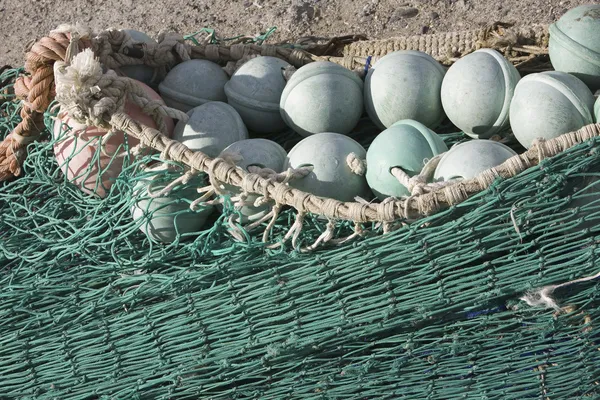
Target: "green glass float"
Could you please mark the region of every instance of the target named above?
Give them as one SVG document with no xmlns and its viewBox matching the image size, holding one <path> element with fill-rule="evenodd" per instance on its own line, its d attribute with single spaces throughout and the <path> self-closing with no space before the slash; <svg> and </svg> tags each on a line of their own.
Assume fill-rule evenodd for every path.
<svg viewBox="0 0 600 400">
<path fill-rule="evenodd" d="M 175 127 L 174 131 L 173 138 L 186 146 L 193 151 L 200 151 L 211 157 L 216 157 L 228 146 L 238 141 L 243 140 L 248 138 L 248 132 L 241 118 L 235 109 L 227 103 L 219 102 L 209 102 L 194 108 L 187 113 L 190 117 L 187 122 L 179 121 Z"/>
<path fill-rule="evenodd" d="M 580 79 L 593 90 L 600 88 L 600 4 L 588 4 L 576 7 L 568 11 L 555 23 L 549 26 L 550 39 L 548 48 L 551 62 L 555 70 L 572 74 Z"/>
<path fill-rule="evenodd" d="M 224 87 L 229 79 L 226 73 L 218 64 L 205 60 L 194 59 L 180 63 L 172 69 L 158 87 L 160 93 L 166 104 L 170 107 L 186 112 L 193 108 L 208 102 L 215 101 L 226 102 L 227 98 L 225 94 Z"/>
<path fill-rule="evenodd" d="M 238 154 L 242 159 L 236 163 L 237 166 L 249 172 L 251 166 L 270 169 L 277 173 L 282 172 L 286 163 L 287 153 L 280 145 L 273 141 L 265 139 L 248 139 L 239 141 L 232 144 L 223 151 L 220 156 L 227 154 Z M 242 223 L 252 222 L 261 218 L 270 210 L 271 205 L 267 204 L 256 207 L 252 205 L 258 199 L 259 195 L 255 194 L 249 194 L 246 200 L 248 204 L 243 206 L 239 209 Z M 240 193 L 240 190 L 234 186 L 225 184 L 225 189 L 234 196 Z"/>
<path fill-rule="evenodd" d="M 303 178 L 295 179 L 290 182 L 290 186 L 315 195 L 345 201 L 354 201 L 356 196 L 366 197 L 370 193 L 365 177 L 353 172 L 347 162 L 347 158 L 352 152 L 361 160 L 365 159 L 366 151 L 359 143 L 347 136 L 337 133 L 319 133 L 308 137 L 299 142 L 288 154 L 286 165 L 284 169 L 290 168 L 313 167 L 312 172 Z"/>
<path fill-rule="evenodd" d="M 134 187 L 133 191 L 135 198 L 135 202 L 130 210 L 134 221 L 141 222 L 140 230 L 146 234 L 151 240 L 168 243 L 173 241 L 180 235 L 198 232 L 202 229 L 207 219 L 214 210 L 214 206 L 201 206 L 193 212 L 190 208 L 190 203 L 199 197 L 197 187 L 204 186 L 203 176 L 194 177 L 187 185 L 180 185 L 172 190 L 167 196 L 151 198 L 149 194 L 158 193 L 170 183 L 174 178 L 167 179 L 165 174 L 158 173 L 145 179 L 138 181 Z"/>
<path fill-rule="evenodd" d="M 442 156 L 438 165 L 434 173 L 434 180 L 438 180 L 446 181 L 459 178 L 466 179 L 470 179 L 475 177 L 484 171 L 499 165 L 511 157 L 518 154 L 509 147 L 501 143 L 489 140 L 473 140 L 467 142 L 456 144 L 447 152 Z"/>
<path fill-rule="evenodd" d="M 409 119 L 418 121 L 432 129 L 438 126 L 445 117 L 441 101 L 440 92 L 445 70 L 443 66 L 428 54 L 417 51 L 397 51 L 383 57 L 369 70 L 365 79 L 364 101 L 366 110 L 370 118 L 379 128 L 384 129 L 401 120 Z"/>
<path fill-rule="evenodd" d="M 255 57 L 242 65 L 225 85 L 224 89 L 229 103 L 237 110 L 247 127 L 252 131 L 260 133 L 274 133 L 284 131 L 287 127 L 279 111 L 279 105 L 282 93 L 286 85 L 286 81 L 283 75 L 283 69 L 289 67 L 290 63 L 275 57 Z"/>
<path fill-rule="evenodd" d="M 318 133 L 333 132 L 344 134 L 349 134 L 357 124 L 363 112 L 363 81 L 353 72 L 341 66 L 331 62 L 318 61 L 310 63 L 302 67 L 295 72 L 287 83 L 280 100 L 280 111 L 284 121 L 296 132 L 305 137 Z"/>
<path fill-rule="evenodd" d="M 508 128 L 509 124 L 509 110 L 515 87 L 520 79 L 520 75 L 514 66 L 497 51 L 490 49 L 480 49 L 458 60 L 447 71 L 441 86 L 441 99 L 445 113 L 453 124 L 472 138 L 486 139 Z"/>
<path fill-rule="evenodd" d="M 368 184 L 375 195 L 381 200 L 391 197 L 398 197 L 410 195 L 408 188 L 401 184 L 391 172 L 392 168 L 396 167 L 400 168 L 410 176 L 418 175 L 424 166 L 426 161 L 448 150 L 446 145 L 440 136 L 418 121 L 408 120 L 401 120 L 379 134 L 370 145 L 367 154 L 367 171 L 366 176 Z"/>
<path fill-rule="evenodd" d="M 577 130 L 584 126 L 593 122 L 594 96 L 588 87 L 579 79 L 572 75 L 554 70 L 541 73 L 531 74 L 521 79 L 516 88 L 510 111 L 510 123 L 515 136 L 522 146 L 529 148 L 535 139 L 542 138 L 547 140 L 555 138 L 565 133 Z"/>
<path fill-rule="evenodd" d="M 155 69 L 149 66 L 145 65 L 127 65 L 120 67 L 120 71 L 130 78 L 140 81 L 150 86 L 154 86 L 153 79 L 155 73 Z M 136 30 L 126 29 L 123 31 L 129 34 L 133 40 L 139 43 L 155 44 L 157 42 L 144 33 Z"/>
</svg>

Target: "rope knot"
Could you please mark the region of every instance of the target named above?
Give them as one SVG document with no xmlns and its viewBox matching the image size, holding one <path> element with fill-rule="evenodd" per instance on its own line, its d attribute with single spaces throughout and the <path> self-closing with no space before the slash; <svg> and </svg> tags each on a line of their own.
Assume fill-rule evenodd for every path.
<svg viewBox="0 0 600 400">
<path fill-rule="evenodd" d="M 147 43 L 134 40 L 132 36 L 128 32 L 120 31 L 123 35 L 123 39 L 119 48 L 118 53 L 123 54 L 130 57 L 139 59 L 143 57 L 146 51 Z"/>
<path fill-rule="evenodd" d="M 360 176 L 364 176 L 366 172 L 367 167 L 366 162 L 366 160 L 360 159 L 357 154 L 356 154 L 352 152 L 347 156 L 346 161 L 347 164 L 350 168 L 353 173 Z"/>
<path fill-rule="evenodd" d="M 395 201 L 396 199 L 392 197 L 388 197 L 380 203 L 377 206 L 378 220 L 386 222 L 390 222 L 395 220 Z"/>
<path fill-rule="evenodd" d="M 237 70 L 241 68 L 244 64 L 253 59 L 259 57 L 259 55 L 257 54 L 251 54 L 243 57 L 243 58 L 236 61 L 229 61 L 223 69 L 229 77 L 233 76 Z"/>
<path fill-rule="evenodd" d="M 104 121 L 108 120 L 112 114 L 123 109 L 126 97 L 125 85 L 119 82 L 119 78 L 114 71 L 110 70 L 104 75 L 99 61 L 91 49 L 86 49 L 74 57 L 70 66 L 64 62 L 57 62 L 54 66 L 56 89 L 56 98 L 62 105 L 67 114 L 78 122 L 96 126 L 105 126 Z"/>
<path fill-rule="evenodd" d="M 546 159 L 547 147 L 547 143 L 545 138 L 536 138 L 532 143 L 531 147 L 537 149 L 538 153 L 538 160 L 541 162 L 545 157 Z"/>
<path fill-rule="evenodd" d="M 412 195 L 421 194 L 425 193 L 425 186 L 427 186 L 427 182 L 425 177 L 424 176 L 419 174 L 412 177 L 408 180 L 408 184 L 407 188 Z"/>
<path fill-rule="evenodd" d="M 191 59 L 191 46 L 186 44 L 183 36 L 179 34 L 170 32 L 160 32 L 158 38 L 158 44 L 151 47 L 152 51 L 147 51 L 145 55 L 145 59 L 156 66 L 172 65 L 177 62 L 175 55 L 177 55 L 181 61 L 187 61 Z"/>
</svg>

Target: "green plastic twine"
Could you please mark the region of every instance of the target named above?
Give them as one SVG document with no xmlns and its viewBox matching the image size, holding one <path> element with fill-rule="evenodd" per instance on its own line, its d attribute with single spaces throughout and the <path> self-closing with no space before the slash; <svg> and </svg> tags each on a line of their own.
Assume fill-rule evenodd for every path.
<svg viewBox="0 0 600 400">
<path fill-rule="evenodd" d="M 214 29 L 205 27 L 194 33 L 184 36 L 184 40 L 189 40 L 195 45 L 200 45 L 200 42 L 195 37 L 203 33 L 210 35 L 209 36 L 209 44 L 220 44 L 226 42 L 235 40 L 244 37 L 244 35 L 240 35 L 228 38 L 221 38 L 217 37 Z M 265 32 L 258 35 L 254 38 L 248 39 L 251 43 L 256 43 L 262 45 L 275 31 L 278 27 L 271 27 Z"/>
<path fill-rule="evenodd" d="M 157 173 L 142 169 L 143 164 L 160 161 L 156 153 L 135 161 L 131 156 L 105 198 L 92 198 L 66 179 L 56 161 L 53 148 L 62 138 L 52 138 L 53 115 L 46 113 L 46 139 L 31 144 L 22 177 L 0 185 L 0 397 L 36 399 L 142 398 L 285 399 L 345 398 L 451 399 L 467 397 L 514 399 L 590 399 L 599 397 L 600 286 L 594 281 L 561 289 L 554 294 L 563 311 L 530 307 L 519 299 L 526 291 L 595 274 L 599 268 L 598 228 L 600 216 L 598 139 L 578 145 L 509 180 L 498 179 L 489 189 L 454 207 L 383 235 L 378 224 L 363 225 L 369 236 L 338 247 L 331 246 L 306 254 L 286 246 L 267 250 L 260 229 L 244 233 L 245 242 L 235 242 L 228 233 L 228 218 L 236 212 L 229 197 L 224 197 L 223 213 L 215 212 L 202 230 L 167 244 L 147 238 L 129 212 L 136 201 L 135 184 Z M 3 137 L 19 122 L 19 102 L 5 100 L 0 106 L 0 128 Z M 327 221 L 307 214 L 298 246 L 310 245 L 324 231 Z M 295 211 L 285 208 L 277 219 L 269 240 L 279 242 L 295 221 Z M 379 132 L 361 120 L 363 129 L 350 134 L 366 147 Z M 353 222 L 335 221 L 335 238 L 352 234 Z M 170 161 L 171 170 L 158 174 L 166 181 L 181 175 L 184 167 Z M 288 132 L 269 137 L 290 147 L 297 138 Z M 442 135 L 448 145 L 470 139 L 460 132 Z M 20 71 L 11 69 L 0 76 L 15 78 Z"/>
</svg>

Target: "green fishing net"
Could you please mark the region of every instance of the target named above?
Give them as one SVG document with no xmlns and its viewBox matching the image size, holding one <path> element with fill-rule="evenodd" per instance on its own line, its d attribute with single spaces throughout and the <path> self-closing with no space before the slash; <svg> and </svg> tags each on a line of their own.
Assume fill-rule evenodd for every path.
<svg viewBox="0 0 600 400">
<path fill-rule="evenodd" d="M 157 153 L 134 159 L 125 144 L 124 167 L 105 199 L 91 197 L 66 179 L 52 150 L 65 138 L 52 133 L 58 109 L 52 107 L 46 115 L 47 130 L 43 139 L 31 144 L 20 178 L 0 184 L 0 398 L 37 399 L 294 399 L 298 398 L 381 399 L 585 399 L 600 398 L 600 290 L 595 280 L 559 287 L 549 294 L 556 302 L 556 308 L 531 305 L 520 299 L 532 290 L 590 276 L 599 272 L 597 235 L 600 216 L 600 160 L 596 140 L 584 143 L 513 178 L 497 181 L 487 190 L 454 207 L 384 234 L 379 224 L 363 224 L 364 236 L 338 245 L 330 243 L 311 252 L 300 251 L 323 233 L 328 221 L 307 215 L 295 246 L 283 239 L 297 218 L 293 209 L 283 210 L 264 244 L 261 227 L 249 231 L 230 217 L 236 213 L 233 200 L 225 194 L 200 229 L 163 244 L 140 230 L 152 215 L 135 220 L 131 211 L 141 199 L 135 188 L 152 178 L 168 183 L 182 174 L 182 166 L 169 161 L 170 168 L 159 172 L 142 166 L 159 160 Z M 10 93 L 10 86 L 20 70 L 8 70 L 0 78 L 7 83 L 0 98 L 0 129 L 4 138 L 19 122 L 19 104 Z M 205 205 L 193 212 L 188 207 L 195 198 L 183 196 L 173 209 L 185 217 L 206 212 Z M 352 221 L 337 221 L 333 236 L 341 239 L 353 233 Z M 208 184 L 204 175 L 175 189 L 175 193 Z M 352 135 L 367 147 L 374 135 L 359 127 Z M 274 138 L 288 149 L 298 140 L 290 133 Z M 460 133 L 443 135 L 449 145 L 467 139 Z"/>
</svg>

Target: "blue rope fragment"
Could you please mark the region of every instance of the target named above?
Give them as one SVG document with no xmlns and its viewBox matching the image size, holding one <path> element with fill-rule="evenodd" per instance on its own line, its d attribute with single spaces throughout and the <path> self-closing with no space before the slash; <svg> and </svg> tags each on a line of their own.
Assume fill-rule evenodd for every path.
<svg viewBox="0 0 600 400">
<path fill-rule="evenodd" d="M 372 56 L 368 56 L 366 62 L 364 72 L 365 78 L 367 74 L 370 67 Z"/>
<path fill-rule="evenodd" d="M 477 317 L 481 315 L 484 315 L 491 314 L 499 312 L 505 311 L 508 309 L 504 306 L 499 306 L 491 309 L 469 312 L 467 313 L 467 317 L 468 319 L 472 319 Z"/>
</svg>

